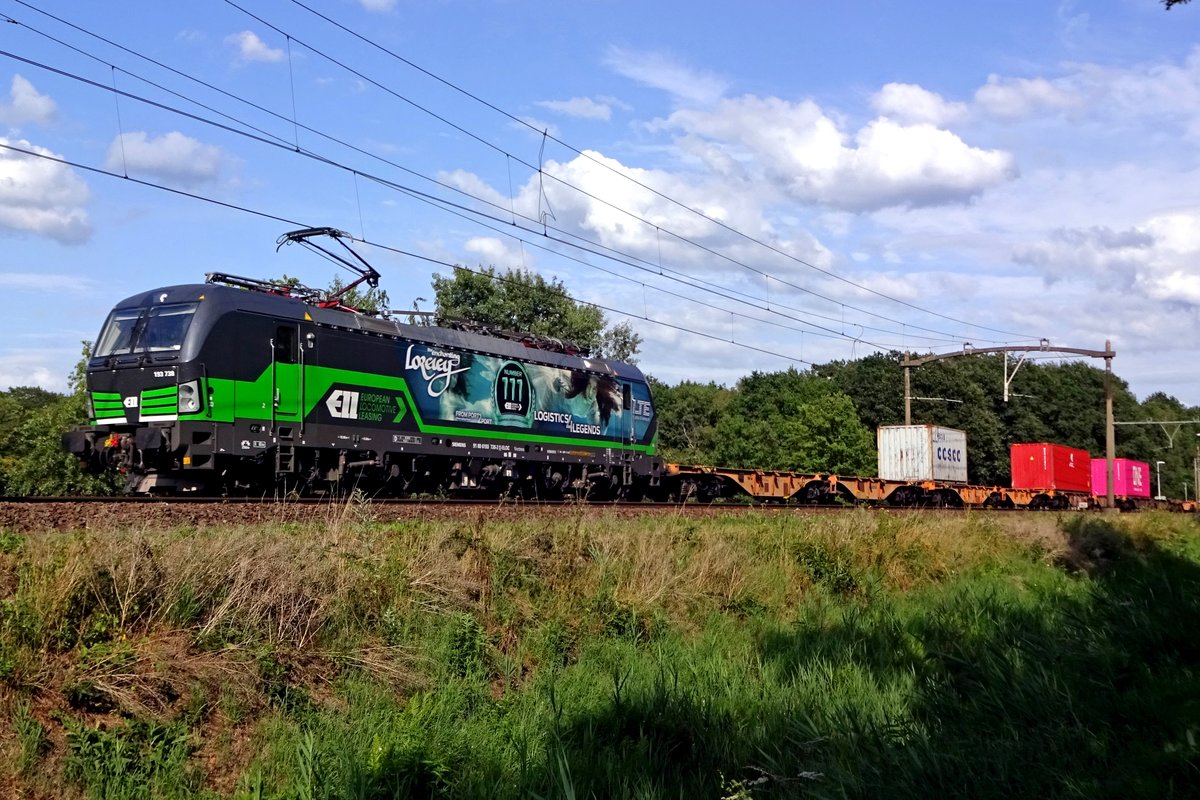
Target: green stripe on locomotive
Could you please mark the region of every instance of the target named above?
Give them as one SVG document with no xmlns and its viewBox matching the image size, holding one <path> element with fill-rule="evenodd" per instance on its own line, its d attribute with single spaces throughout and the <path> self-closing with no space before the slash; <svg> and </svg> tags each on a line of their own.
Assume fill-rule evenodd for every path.
<svg viewBox="0 0 1200 800">
<path fill-rule="evenodd" d="M 299 390 L 301 365 L 278 364 L 267 368 L 254 382 L 209 377 L 202 391 L 208 399 L 205 409 L 196 414 L 180 414 L 178 419 L 232 423 L 241 420 L 300 422 L 301 414 L 282 412 L 274 408 L 277 386 L 295 387 L 297 394 L 302 394 L 304 403 L 303 419 L 306 424 L 314 424 L 314 411 L 335 385 L 398 392 L 404 396 L 419 432 L 426 434 L 524 442 L 538 444 L 624 450 L 655 455 L 657 442 L 657 431 L 648 444 L 627 444 L 613 438 L 593 439 L 518 432 L 510 429 L 494 430 L 482 427 L 440 425 L 424 421 L 405 380 L 399 377 L 314 365 L 304 365 L 304 391 Z M 391 422 L 403 421 L 404 417 L 398 413 Z"/>
<path fill-rule="evenodd" d="M 178 386 L 168 386 L 154 389 L 145 389 L 140 392 L 140 398 L 141 414 L 146 415 L 172 415 L 177 413 L 178 399 Z"/>
<path fill-rule="evenodd" d="M 116 419 L 125 417 L 125 411 L 121 394 L 112 392 L 91 392 L 93 411 L 98 422 L 102 422 L 107 419 Z"/>
</svg>

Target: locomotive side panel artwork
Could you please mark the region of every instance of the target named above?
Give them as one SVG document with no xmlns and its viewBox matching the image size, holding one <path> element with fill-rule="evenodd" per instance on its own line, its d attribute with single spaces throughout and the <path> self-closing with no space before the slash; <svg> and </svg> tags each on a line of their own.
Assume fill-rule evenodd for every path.
<svg viewBox="0 0 1200 800">
<path fill-rule="evenodd" d="M 614 376 L 488 355 L 463 352 L 433 345 L 410 343 L 400 353 L 405 377 L 420 416 L 423 421 L 483 428 L 493 426 L 529 431 L 549 437 L 596 437 L 641 442 L 646 436 L 653 416 L 648 385 L 620 380 Z"/>
<path fill-rule="evenodd" d="M 372 426 L 445 435 L 461 434 L 490 439 L 509 437 L 525 442 L 572 443 L 594 447 L 631 446 L 643 451 L 650 449 L 655 429 L 654 407 L 646 381 L 631 378 L 629 368 L 616 375 L 608 362 L 571 359 L 577 366 L 558 366 L 533 362 L 539 351 L 522 348 L 520 354 L 496 355 L 406 337 L 438 335 L 436 329 L 401 330 L 394 338 L 365 337 L 358 333 L 315 326 L 305 337 L 303 398 L 306 407 L 305 422 L 323 425 Z"/>
</svg>

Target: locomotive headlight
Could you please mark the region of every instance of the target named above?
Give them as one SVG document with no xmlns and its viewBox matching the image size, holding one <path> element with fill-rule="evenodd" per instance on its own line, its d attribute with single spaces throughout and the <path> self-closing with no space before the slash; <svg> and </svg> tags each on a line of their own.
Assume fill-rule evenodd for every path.
<svg viewBox="0 0 1200 800">
<path fill-rule="evenodd" d="M 92 397 L 90 392 L 88 392 L 85 399 L 85 411 L 87 419 L 95 419 L 95 412 Z"/>
<path fill-rule="evenodd" d="M 199 388 L 198 381 L 191 381 L 179 385 L 178 390 L 178 410 L 182 413 L 195 413 L 199 411 L 201 407 Z"/>
</svg>

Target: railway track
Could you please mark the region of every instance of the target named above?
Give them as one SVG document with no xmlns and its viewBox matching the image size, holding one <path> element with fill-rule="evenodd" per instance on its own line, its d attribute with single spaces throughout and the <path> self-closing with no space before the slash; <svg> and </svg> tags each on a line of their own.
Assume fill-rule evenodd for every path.
<svg viewBox="0 0 1200 800">
<path fill-rule="evenodd" d="M 839 505 L 792 505 L 769 503 L 695 503 L 534 501 L 463 498 L 437 499 L 424 498 L 390 499 L 152 497 L 17 497 L 0 500 L 0 531 L 24 532 L 47 531 L 153 529 L 298 523 L 339 524 L 350 522 L 384 523 L 432 519 L 523 518 L 541 515 L 606 515 L 616 518 L 668 513 L 677 515 L 706 516 L 737 514 L 764 514 L 825 515 L 861 511 L 889 514 L 956 515 L 966 513 L 1008 514 L 1027 513 L 1024 509 L 1006 510 L 959 508 L 933 508 L 925 509 Z"/>
</svg>

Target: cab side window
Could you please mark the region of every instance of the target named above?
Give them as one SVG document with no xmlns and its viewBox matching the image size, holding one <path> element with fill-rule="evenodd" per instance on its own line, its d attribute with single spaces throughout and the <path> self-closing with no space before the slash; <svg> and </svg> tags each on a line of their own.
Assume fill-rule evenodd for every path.
<svg viewBox="0 0 1200 800">
<path fill-rule="evenodd" d="M 279 326 L 276 330 L 274 341 L 274 358 L 277 363 L 290 364 L 297 363 L 297 329 L 289 326 Z"/>
</svg>

